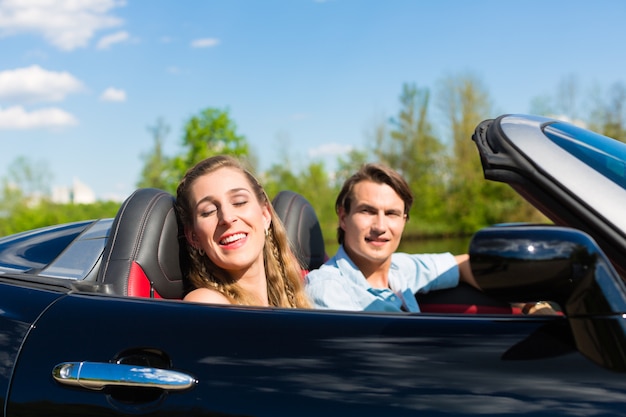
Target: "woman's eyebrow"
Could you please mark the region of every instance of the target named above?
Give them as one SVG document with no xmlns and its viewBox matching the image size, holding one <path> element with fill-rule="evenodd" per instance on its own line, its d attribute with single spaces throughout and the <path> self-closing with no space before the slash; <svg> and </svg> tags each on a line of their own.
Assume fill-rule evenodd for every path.
<svg viewBox="0 0 626 417">
<path fill-rule="evenodd" d="M 227 194 L 230 195 L 236 194 L 240 192 L 244 192 L 251 195 L 251 191 L 244 187 L 238 187 L 227 191 Z M 211 195 L 207 195 L 202 198 L 196 203 L 196 207 L 197 207 L 202 204 L 208 202 L 212 202 L 215 198 L 215 197 Z"/>
<path fill-rule="evenodd" d="M 241 188 L 234 188 L 228 191 L 228 194 L 235 194 L 241 192 L 245 192 L 249 194 L 251 194 L 251 191 L 248 189 L 244 187 L 239 187 Z"/>
<path fill-rule="evenodd" d="M 213 201 L 213 197 L 209 195 L 205 196 L 197 201 L 195 206 L 196 208 L 202 204 L 205 203 L 210 203 Z"/>
</svg>

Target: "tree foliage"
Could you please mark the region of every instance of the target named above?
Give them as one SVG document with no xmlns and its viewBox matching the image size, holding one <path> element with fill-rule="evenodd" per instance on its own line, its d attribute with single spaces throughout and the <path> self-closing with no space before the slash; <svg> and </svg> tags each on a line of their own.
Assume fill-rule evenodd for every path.
<svg viewBox="0 0 626 417">
<path fill-rule="evenodd" d="M 16 233 L 23 231 L 51 225 L 85 220 L 105 218 L 111 218 L 115 216 L 120 207 L 120 203 L 112 201 L 102 202 L 97 202 L 90 204 L 63 204 L 53 203 L 47 199 L 43 199 L 35 204 L 22 202 L 12 207 L 11 212 L 5 217 L 0 215 L 0 236 Z"/>
<path fill-rule="evenodd" d="M 231 118 L 227 109 L 206 108 L 197 115 L 191 117 L 185 126 L 182 141 L 182 152 L 172 158 L 167 177 L 165 189 L 174 194 L 178 183 L 188 169 L 205 158 L 221 154 L 231 155 L 246 160 L 250 165 L 249 146 L 245 136 L 238 134 L 236 123 Z"/>
<path fill-rule="evenodd" d="M 19 190 L 23 196 L 41 196 L 49 193 L 53 177 L 45 161 L 33 161 L 25 157 L 19 157 L 9 165 L 8 170 L 7 185 Z"/>
<path fill-rule="evenodd" d="M 311 203 L 319 219 L 326 238 L 332 238 L 337 222 L 334 210 L 334 198 L 338 191 L 332 179 L 323 162 L 312 161 L 295 172 L 290 162 L 293 158 L 287 153 L 282 154 L 282 161 L 272 165 L 262 178 L 263 183 L 267 193 L 272 199 L 277 193 L 283 190 L 290 190 L 299 193 Z"/>
<path fill-rule="evenodd" d="M 367 150 L 351 149 L 345 157 L 340 155 L 337 159 L 337 167 L 333 177 L 333 183 L 338 190 L 346 180 L 353 174 L 364 164 L 369 160 L 369 153 Z"/>
<path fill-rule="evenodd" d="M 526 215 L 536 217 L 535 211 L 507 185 L 484 180 L 479 155 L 471 138 L 477 125 L 492 115 L 491 104 L 488 92 L 479 78 L 473 74 L 469 73 L 459 76 L 449 76 L 442 79 L 438 91 L 438 104 L 452 144 L 452 155 L 449 168 L 450 178 L 447 200 L 447 219 L 451 224 L 455 224 L 459 232 L 471 233 L 484 226 L 511 218 L 522 212 Z"/>
<path fill-rule="evenodd" d="M 187 150 L 182 156 L 182 161 L 188 166 L 192 166 L 203 159 L 220 154 L 226 154 L 238 157 L 246 157 L 249 149 L 248 144 L 244 136 L 237 134 L 237 130 L 236 123 L 231 119 L 227 110 L 211 108 L 207 108 L 191 118 L 185 125 L 185 133 L 183 139 L 183 147 Z"/>
<path fill-rule="evenodd" d="M 172 163 L 170 158 L 165 155 L 163 150 L 164 142 L 170 130 L 170 128 L 161 117 L 159 118 L 154 126 L 148 128 L 153 137 L 154 147 L 152 151 L 143 156 L 144 164 L 139 182 L 136 185 L 141 188 L 148 188 L 167 189 L 171 182 L 168 176 L 172 175 L 170 167 Z"/>
<path fill-rule="evenodd" d="M 598 97 L 595 107 L 591 112 L 590 121 L 590 128 L 595 131 L 604 135 L 621 141 L 626 143 L 626 87 L 621 81 L 613 84 L 610 88 L 606 98 L 602 97 Z"/>
<path fill-rule="evenodd" d="M 185 124 L 179 151 L 172 155 L 165 154 L 165 141 L 171 129 L 161 118 L 149 128 L 153 141 L 153 148 L 143 156 L 143 168 L 137 187 L 156 187 L 174 193 L 178 183 L 188 169 L 202 159 L 219 154 L 228 154 L 243 159 L 264 185 L 270 198 L 285 189 L 297 191 L 310 201 L 319 217 L 327 241 L 334 241 L 337 224 L 334 203 L 342 183 L 365 162 L 382 162 L 396 169 L 405 176 L 415 195 L 415 201 L 404 237 L 468 234 L 493 223 L 524 221 L 545 221 L 544 217 L 516 194 L 508 185 L 484 180 L 479 157 L 471 138 L 475 128 L 483 120 L 494 116 L 489 93 L 479 78 L 470 73 L 444 76 L 433 91 L 408 83 L 401 86 L 397 113 L 374 123 L 369 144 L 338 156 L 332 169 L 317 160 L 299 161 L 289 154 L 288 140 L 283 137 L 279 146 L 280 160 L 264 172 L 256 172 L 256 159 L 246 138 L 237 131 L 237 126 L 227 110 L 209 107 L 192 116 Z M 52 203 L 49 196 L 51 176 L 45 163 L 34 163 L 25 158 L 18 158 L 9 168 L 7 178 L 0 178 L 0 236 L 55 223 L 114 216 L 120 204 L 113 202 L 86 205 Z M 567 76 L 556 86 L 554 94 L 535 99 L 532 104 L 534 113 L 586 123 L 592 130 L 626 142 L 626 88 L 623 83 L 615 83 L 605 92 L 597 91 L 591 107 L 586 114 L 576 76 Z"/>
</svg>

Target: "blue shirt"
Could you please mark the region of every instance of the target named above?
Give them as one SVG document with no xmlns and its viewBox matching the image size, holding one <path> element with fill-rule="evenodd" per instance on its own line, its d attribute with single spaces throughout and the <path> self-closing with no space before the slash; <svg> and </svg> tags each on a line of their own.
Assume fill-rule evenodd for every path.
<svg viewBox="0 0 626 417">
<path fill-rule="evenodd" d="M 373 288 L 349 257 L 341 245 L 336 255 L 318 269 L 309 272 L 305 279 L 305 290 L 315 307 L 328 309 L 362 311 L 386 311 L 397 312 L 401 311 L 420 312 L 419 307 L 415 298 L 416 292 L 427 292 L 432 290 L 456 287 L 459 282 L 459 272 L 456 260 L 451 253 L 433 254 L 417 254 L 393 253 L 388 278 L 390 288 L 385 289 Z"/>
</svg>

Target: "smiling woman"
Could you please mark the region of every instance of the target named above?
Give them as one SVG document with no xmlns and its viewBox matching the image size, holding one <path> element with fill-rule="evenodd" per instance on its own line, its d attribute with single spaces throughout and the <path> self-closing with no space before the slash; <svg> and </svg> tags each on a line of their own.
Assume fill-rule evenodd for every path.
<svg viewBox="0 0 626 417">
<path fill-rule="evenodd" d="M 233 157 L 221 155 L 205 159 L 189 170 L 179 184 L 177 191 L 177 209 L 182 222 L 191 259 L 189 278 L 192 289 L 185 297 L 187 301 L 286 307 L 309 307 L 301 286 L 301 271 L 300 266 L 290 250 L 284 227 L 274 211 L 264 190 L 256 178 Z"/>
</svg>

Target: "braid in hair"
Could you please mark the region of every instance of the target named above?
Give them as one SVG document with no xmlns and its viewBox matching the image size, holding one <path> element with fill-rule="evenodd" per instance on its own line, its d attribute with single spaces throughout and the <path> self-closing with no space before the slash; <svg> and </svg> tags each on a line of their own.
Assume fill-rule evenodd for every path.
<svg viewBox="0 0 626 417">
<path fill-rule="evenodd" d="M 269 238 L 266 242 L 265 255 L 266 274 L 268 279 L 268 285 L 278 285 L 277 290 L 279 295 L 278 299 L 282 301 L 282 306 L 289 307 L 310 308 L 310 303 L 304 294 L 302 286 L 302 268 L 296 257 L 291 250 L 285 229 L 282 223 L 271 206 L 270 209 L 272 216 L 272 221 L 269 231 Z"/>
<path fill-rule="evenodd" d="M 270 240 L 272 248 L 272 252 L 280 267 L 280 275 L 282 279 L 286 295 L 288 305 L 291 307 L 297 307 L 293 286 L 288 278 L 289 277 L 289 273 L 286 267 L 287 265 L 287 260 L 281 258 L 280 252 L 273 232 L 270 235 Z"/>
<path fill-rule="evenodd" d="M 278 307 L 285 306 L 285 298 L 282 289 L 285 285 L 284 278 L 284 269 L 280 261 L 279 251 L 274 238 L 273 228 L 270 226 L 265 244 L 265 265 L 267 282 L 269 303 L 274 306 Z"/>
<path fill-rule="evenodd" d="M 238 285 L 229 278 L 227 274 L 223 272 L 220 268 L 213 264 L 209 258 L 202 251 L 190 246 L 189 249 L 189 254 L 196 266 L 196 269 L 190 273 L 188 277 L 192 287 L 191 289 L 206 287 L 216 290 L 230 300 L 234 304 L 251 304 L 251 302 L 240 289 Z"/>
</svg>

